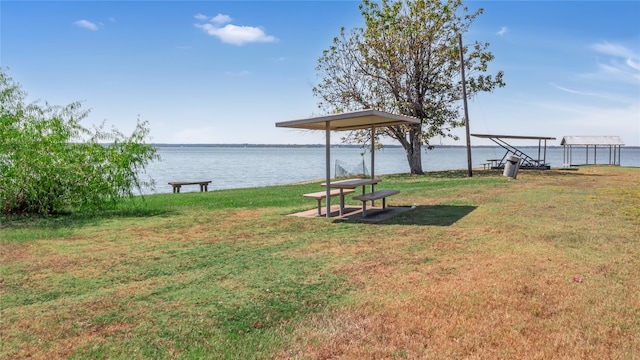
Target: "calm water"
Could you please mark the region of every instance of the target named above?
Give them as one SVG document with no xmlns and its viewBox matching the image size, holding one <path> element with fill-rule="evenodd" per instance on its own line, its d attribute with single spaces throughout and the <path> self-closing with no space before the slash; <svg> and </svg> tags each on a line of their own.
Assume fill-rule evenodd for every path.
<svg viewBox="0 0 640 360">
<path fill-rule="evenodd" d="M 189 181 L 212 180 L 208 190 L 252 187 L 284 184 L 325 178 L 325 147 L 236 147 L 214 146 L 158 146 L 158 153 L 162 160 L 148 165 L 146 175 L 156 181 L 156 190 L 145 189 L 144 193 L 170 193 L 173 188 L 166 183 L 170 181 Z M 423 170 L 428 171 L 461 169 L 467 169 L 466 147 L 438 147 L 431 151 L 423 152 Z M 403 148 L 392 147 L 376 151 L 375 158 L 375 174 L 405 173 L 410 172 Z M 340 147 L 331 149 L 332 177 L 334 173 L 335 161 L 339 160 L 351 163 L 359 163 L 364 159 L 367 168 L 370 172 L 370 156 L 368 152 L 362 156 L 363 149 Z M 504 151 L 499 147 L 472 147 L 473 168 L 483 167 L 479 165 L 487 159 L 502 158 Z M 640 166 L 640 147 L 622 147 L 621 166 Z M 549 147 L 547 151 L 546 161 L 553 167 L 561 167 L 563 163 L 563 147 Z M 598 148 L 597 164 L 609 163 L 609 148 Z M 573 163 L 585 163 L 585 149 L 573 149 Z M 538 147 L 522 147 L 526 153 L 537 159 Z M 199 191 L 199 186 L 185 186 L 180 190 L 184 192 Z M 589 154 L 589 162 L 593 164 L 593 149 Z"/>
</svg>

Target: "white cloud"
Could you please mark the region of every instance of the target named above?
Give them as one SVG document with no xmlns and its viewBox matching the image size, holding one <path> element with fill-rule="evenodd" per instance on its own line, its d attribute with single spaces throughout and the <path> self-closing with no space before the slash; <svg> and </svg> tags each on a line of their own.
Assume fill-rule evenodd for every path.
<svg viewBox="0 0 640 360">
<path fill-rule="evenodd" d="M 221 14 L 217 14 L 213 19 L 212 17 L 211 22 L 220 25 L 232 22 L 232 20 L 230 16 Z"/>
<path fill-rule="evenodd" d="M 635 102 L 635 98 L 630 97 L 620 93 L 606 93 L 602 92 L 598 93 L 594 92 L 589 92 L 577 90 L 572 89 L 558 85 L 554 83 L 549 84 L 555 88 L 564 92 L 577 95 L 588 96 L 597 98 L 617 103 L 622 103 L 626 104 Z"/>
<path fill-rule="evenodd" d="M 199 13 L 195 15 L 194 14 L 194 18 L 198 20 L 202 20 L 203 21 L 208 19 L 208 16 L 207 16 L 203 14 Z"/>
<path fill-rule="evenodd" d="M 637 57 L 637 54 L 635 54 L 629 49 L 622 45 L 609 43 L 610 42 L 602 42 L 604 43 L 592 44 L 591 48 L 600 53 L 616 57 L 627 58 Z"/>
<path fill-rule="evenodd" d="M 640 54 L 636 51 L 630 49 L 623 45 L 606 42 L 602 42 L 589 46 L 598 53 L 606 56 L 607 63 L 598 63 L 598 71 L 594 73 L 584 74 L 584 78 L 612 81 L 617 81 L 621 83 L 640 84 Z"/>
<path fill-rule="evenodd" d="M 93 31 L 97 31 L 98 29 L 98 25 L 89 21 L 83 19 L 75 22 L 73 24 L 79 27 L 87 29 Z"/>
<path fill-rule="evenodd" d="M 209 35 L 217 37 L 223 42 L 240 46 L 246 43 L 261 42 L 276 42 L 278 39 L 265 33 L 262 29 L 256 27 L 244 26 L 237 26 L 232 24 L 228 24 L 223 27 L 218 27 L 211 24 L 196 24 L 195 26 L 204 30 Z"/>
<path fill-rule="evenodd" d="M 568 93 L 582 95 L 592 96 L 596 96 L 596 94 L 592 93 L 575 90 L 570 89 L 565 87 L 560 86 L 554 83 L 551 83 L 550 85 L 555 88 Z"/>
<path fill-rule="evenodd" d="M 508 28 L 504 26 L 495 34 L 502 36 L 507 33 L 508 29 Z"/>
</svg>

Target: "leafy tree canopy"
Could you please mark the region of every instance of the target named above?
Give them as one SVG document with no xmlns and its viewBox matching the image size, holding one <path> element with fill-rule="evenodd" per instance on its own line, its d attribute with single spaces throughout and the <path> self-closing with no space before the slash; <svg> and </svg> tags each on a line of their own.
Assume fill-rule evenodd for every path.
<svg viewBox="0 0 640 360">
<path fill-rule="evenodd" d="M 381 1 L 363 0 L 360 9 L 365 21 L 365 27 L 352 29 L 349 33 L 342 27 L 340 34 L 318 60 L 317 70 L 321 80 L 313 89 L 313 94 L 320 99 L 319 108 L 329 113 L 340 112 L 371 108 L 415 117 L 421 120 L 421 125 L 379 128 L 375 136 L 388 136 L 400 142 L 406 151 L 411 173 L 422 174 L 421 151 L 422 145 L 432 148 L 429 142 L 433 137 L 442 136 L 454 137 L 451 133 L 452 128 L 465 125 L 461 111 L 462 89 L 458 35 L 466 33 L 476 17 L 483 13 L 482 8 L 473 13 L 458 0 L 417 0 Z M 502 70 L 494 76 L 485 74 L 494 56 L 488 49 L 489 43 L 476 42 L 472 45 L 463 47 L 468 97 L 504 86 Z M 370 141 L 370 133 L 363 131 L 354 131 L 344 140 L 348 142 L 365 143 Z"/>
<path fill-rule="evenodd" d="M 93 129 L 85 128 L 79 124 L 89 113 L 77 102 L 64 106 L 54 106 L 47 103 L 25 103 L 26 93 L 0 67 L 0 210 L 4 215 L 21 213 L 38 214 L 50 214 L 64 211 L 103 208 L 115 205 L 119 199 L 132 196 L 144 186 L 153 186 L 153 181 L 141 181 L 139 175 L 143 173 L 146 165 L 157 157 L 155 148 L 145 143 L 149 134 L 148 123 L 139 121 L 131 136 L 126 136 L 115 128 L 108 131 L 104 130 L 104 124 Z"/>
</svg>

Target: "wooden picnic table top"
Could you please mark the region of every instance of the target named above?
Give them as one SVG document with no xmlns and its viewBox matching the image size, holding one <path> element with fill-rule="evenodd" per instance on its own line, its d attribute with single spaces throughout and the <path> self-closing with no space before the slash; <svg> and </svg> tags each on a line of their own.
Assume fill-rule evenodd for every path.
<svg viewBox="0 0 640 360">
<path fill-rule="evenodd" d="M 381 180 L 377 178 L 367 178 L 365 179 L 351 179 L 338 181 L 330 183 L 330 188 L 334 188 L 353 189 L 359 187 L 357 186 L 362 186 L 372 184 L 378 184 Z M 322 183 L 321 186 L 326 186 L 326 183 Z"/>
</svg>

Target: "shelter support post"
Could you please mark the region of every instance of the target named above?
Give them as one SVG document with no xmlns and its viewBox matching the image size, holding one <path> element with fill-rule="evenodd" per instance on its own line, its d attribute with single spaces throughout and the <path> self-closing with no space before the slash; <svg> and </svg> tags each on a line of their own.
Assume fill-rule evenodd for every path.
<svg viewBox="0 0 640 360">
<path fill-rule="evenodd" d="M 371 179 L 375 179 L 375 165 L 374 167 L 375 161 L 375 126 L 372 126 L 371 129 L 371 151 L 370 149 L 371 155 Z M 375 184 L 371 184 L 371 192 L 375 192 Z M 370 205 L 374 206 L 374 200 L 372 200 Z"/>
<path fill-rule="evenodd" d="M 330 184 L 331 176 L 330 146 L 330 122 L 326 120 L 325 125 L 325 135 L 326 147 L 325 145 L 326 153 L 325 159 L 326 163 L 325 167 L 326 175 L 326 217 L 329 218 L 330 216 L 331 202 L 331 198 L 330 194 L 331 190 Z"/>
<path fill-rule="evenodd" d="M 371 156 L 371 179 L 375 178 L 374 155 L 375 157 L 375 140 L 374 142 L 375 136 L 375 127 L 372 126 L 371 129 L 371 146 L 370 144 L 371 150 L 370 148 Z"/>
<path fill-rule="evenodd" d="M 587 145 L 586 148 L 586 163 L 588 166 L 589 162 L 589 145 Z"/>
</svg>

